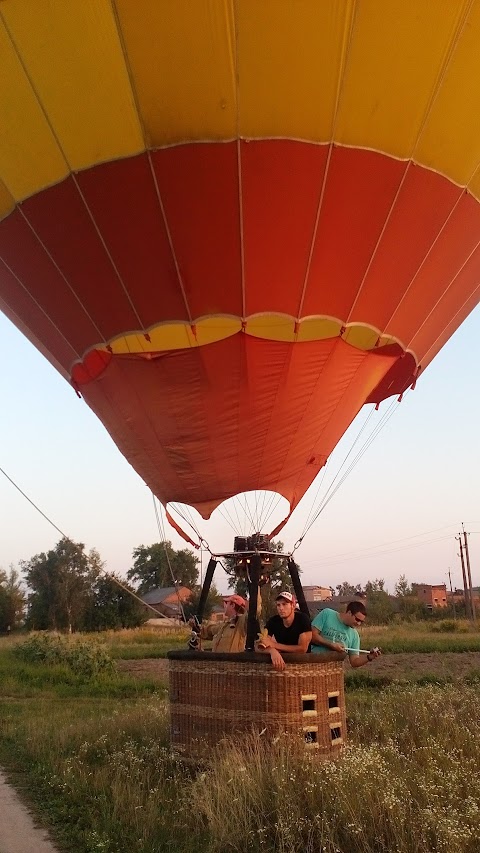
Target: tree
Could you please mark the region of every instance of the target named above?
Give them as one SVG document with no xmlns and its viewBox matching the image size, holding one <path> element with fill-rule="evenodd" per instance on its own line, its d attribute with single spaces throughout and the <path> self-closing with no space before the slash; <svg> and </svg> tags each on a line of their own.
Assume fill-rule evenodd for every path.
<svg viewBox="0 0 480 853">
<path fill-rule="evenodd" d="M 19 577 L 18 571 L 12 566 L 10 566 L 9 574 L 0 568 L 0 632 L 6 632 L 18 626 L 23 619 L 25 604 L 25 592 Z"/>
<path fill-rule="evenodd" d="M 201 586 L 198 585 L 193 587 L 192 594 L 188 600 L 183 603 L 183 609 L 185 616 L 186 621 L 192 616 L 197 614 L 201 590 Z M 217 605 L 221 605 L 223 598 L 216 588 L 214 584 L 212 584 L 207 597 L 203 618 L 208 619 L 212 612 L 213 608 Z"/>
<path fill-rule="evenodd" d="M 398 611 L 401 616 L 408 620 L 416 618 L 423 618 L 423 605 L 413 593 L 412 587 L 408 582 L 405 575 L 401 575 L 395 586 L 395 592 L 398 602 Z"/>
<path fill-rule="evenodd" d="M 412 589 L 404 574 L 402 574 L 399 579 L 395 585 L 395 595 L 399 598 L 404 598 L 412 595 Z"/>
<path fill-rule="evenodd" d="M 113 573 L 107 573 L 98 577 L 94 584 L 87 609 L 84 618 L 84 626 L 86 630 L 102 630 L 140 627 L 149 617 L 145 609 L 128 590 L 134 591 L 132 587 Z"/>
<path fill-rule="evenodd" d="M 384 579 L 376 579 L 373 581 L 368 580 L 365 586 L 365 590 L 364 591 L 367 596 L 372 595 L 376 593 L 385 592 L 385 583 Z"/>
<path fill-rule="evenodd" d="M 176 583 L 190 588 L 194 587 L 198 579 L 198 570 L 197 565 L 199 561 L 193 552 L 189 549 L 174 550 L 170 541 L 165 541 L 146 547 L 142 545 L 133 550 L 133 566 L 127 573 L 127 578 L 137 584 L 136 589 L 139 594 L 144 594 L 153 589 L 168 587 Z"/>
<path fill-rule="evenodd" d="M 337 596 L 342 597 L 352 597 L 358 595 L 362 593 L 362 588 L 360 584 L 353 586 L 349 581 L 345 581 L 336 586 Z"/>
<path fill-rule="evenodd" d="M 386 624 L 392 619 L 395 613 L 395 606 L 392 598 L 385 589 L 385 581 L 382 579 L 377 579 L 373 581 L 367 581 L 365 588 L 365 593 L 367 597 L 367 609 L 369 622 L 375 624 Z"/>
<path fill-rule="evenodd" d="M 292 582 L 288 568 L 286 559 L 274 557 L 268 573 L 269 581 L 260 587 L 262 602 L 262 611 L 267 617 L 275 611 L 275 598 L 282 589 L 292 590 Z M 248 580 L 245 572 L 236 568 L 235 558 L 228 558 L 225 562 L 225 569 L 229 577 L 228 587 L 244 598 L 248 596 Z M 284 552 L 284 543 L 272 541 L 270 545 L 270 550 L 280 553 Z M 302 571 L 299 566 L 299 573 Z"/>
<path fill-rule="evenodd" d="M 21 563 L 30 592 L 28 600 L 27 627 L 39 629 L 78 630 L 82 628 L 84 614 L 88 608 L 92 593 L 93 586 L 100 573 L 101 562 L 97 551 L 85 552 L 85 546 L 81 543 L 76 543 L 64 537 L 50 552 L 37 555 Z"/>
</svg>

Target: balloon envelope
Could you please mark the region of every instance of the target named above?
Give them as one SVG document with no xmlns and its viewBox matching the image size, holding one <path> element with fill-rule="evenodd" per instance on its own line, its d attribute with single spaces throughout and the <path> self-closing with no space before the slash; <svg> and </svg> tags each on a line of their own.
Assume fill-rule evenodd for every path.
<svg viewBox="0 0 480 853">
<path fill-rule="evenodd" d="M 480 128 L 480 4 L 415 2 L 284 0 L 146 0 L 133 4 L 128 0 L 49 0 L 43 4 L 6 0 L 0 7 L 0 307 L 75 387 L 101 419 L 117 445 L 161 501 L 193 504 L 205 518 L 226 498 L 241 491 L 266 488 L 286 496 L 293 510 L 361 406 L 405 391 L 477 303 L 480 277 Z"/>
</svg>

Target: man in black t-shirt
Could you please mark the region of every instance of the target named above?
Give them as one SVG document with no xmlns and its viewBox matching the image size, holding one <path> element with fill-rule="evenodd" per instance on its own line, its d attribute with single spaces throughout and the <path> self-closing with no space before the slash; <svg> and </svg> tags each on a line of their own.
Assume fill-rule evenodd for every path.
<svg viewBox="0 0 480 853">
<path fill-rule="evenodd" d="M 312 637 L 312 632 L 310 618 L 305 614 L 295 609 L 295 601 L 292 593 L 283 590 L 276 598 L 277 615 L 270 618 L 266 624 L 267 637 L 262 636 L 258 645 L 259 649 L 265 648 L 269 652 L 274 668 L 282 672 L 285 668 L 285 663 L 281 653 L 307 654 Z"/>
</svg>

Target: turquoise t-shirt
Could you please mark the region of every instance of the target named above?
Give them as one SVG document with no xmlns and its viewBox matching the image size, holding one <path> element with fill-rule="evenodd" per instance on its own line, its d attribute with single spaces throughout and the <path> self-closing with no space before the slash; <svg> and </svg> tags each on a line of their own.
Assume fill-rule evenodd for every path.
<svg viewBox="0 0 480 853">
<path fill-rule="evenodd" d="M 326 638 L 333 643 L 342 643 L 345 647 L 354 650 L 348 654 L 359 654 L 360 644 L 360 637 L 358 632 L 354 629 L 343 624 L 338 615 L 337 611 L 330 608 L 326 608 L 316 615 L 312 621 L 312 626 L 316 628 Z M 319 654 L 332 651 L 325 646 L 314 645 L 312 642 L 312 652 Z"/>
</svg>

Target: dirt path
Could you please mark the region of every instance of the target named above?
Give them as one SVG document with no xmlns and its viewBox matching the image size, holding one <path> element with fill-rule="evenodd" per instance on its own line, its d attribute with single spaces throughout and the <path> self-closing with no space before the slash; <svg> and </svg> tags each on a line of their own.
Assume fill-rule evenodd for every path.
<svg viewBox="0 0 480 853">
<path fill-rule="evenodd" d="M 449 678 L 456 680 L 477 674 L 480 679 L 480 652 L 442 653 L 408 653 L 393 655 L 385 655 L 361 671 L 368 672 L 372 676 L 386 676 L 392 679 L 417 679 L 423 676 L 432 676 L 441 679 Z M 167 678 L 168 668 L 168 661 L 164 659 L 142 659 L 140 660 L 123 660 L 117 661 L 119 670 L 139 678 L 151 678 L 165 682 Z M 346 671 L 350 669 L 347 664 Z"/>
<path fill-rule="evenodd" d="M 51 844 L 44 830 L 35 825 L 30 813 L 20 800 L 12 788 L 8 785 L 4 776 L 0 772 L 0 853 L 57 853 L 56 849 Z"/>
</svg>

